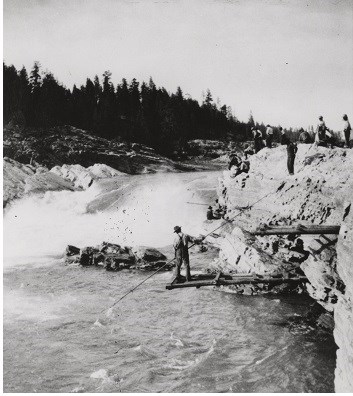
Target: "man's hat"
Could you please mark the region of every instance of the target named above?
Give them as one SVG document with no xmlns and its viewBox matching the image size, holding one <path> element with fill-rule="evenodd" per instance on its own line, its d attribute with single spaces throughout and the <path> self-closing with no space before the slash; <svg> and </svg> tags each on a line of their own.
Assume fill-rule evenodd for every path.
<svg viewBox="0 0 353 396">
<path fill-rule="evenodd" d="M 174 233 L 180 232 L 181 231 L 181 227 L 179 226 L 175 226 L 174 229 Z"/>
<path fill-rule="evenodd" d="M 323 116 L 321 115 L 318 117 L 320 121 L 322 118 L 323 120 Z"/>
<path fill-rule="evenodd" d="M 212 209 L 212 206 L 209 206 L 208 209 Z"/>
</svg>

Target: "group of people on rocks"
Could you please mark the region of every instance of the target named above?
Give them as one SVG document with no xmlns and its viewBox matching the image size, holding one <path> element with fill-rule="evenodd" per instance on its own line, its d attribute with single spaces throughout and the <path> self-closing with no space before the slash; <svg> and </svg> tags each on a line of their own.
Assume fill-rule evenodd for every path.
<svg viewBox="0 0 353 396">
<path fill-rule="evenodd" d="M 268 124 L 266 126 L 266 131 L 264 136 L 262 132 L 254 127 L 252 127 L 251 131 L 252 131 L 254 142 L 254 149 L 255 153 L 259 152 L 262 148 L 266 147 L 268 148 L 272 148 L 273 136 L 274 132 L 272 127 Z"/>
<path fill-rule="evenodd" d="M 249 172 L 250 167 L 249 156 L 260 151 L 263 147 L 272 148 L 273 138 L 273 129 L 270 125 L 266 125 L 266 134 L 264 138 L 261 131 L 254 128 L 252 128 L 254 143 L 254 151 L 247 143 L 244 147 L 244 151 L 242 157 L 234 151 L 230 153 L 228 168 L 231 172 L 231 177 L 235 177 L 240 174 Z M 175 277 L 180 278 L 180 270 L 183 263 L 186 268 L 186 280 L 191 281 L 190 264 L 188 250 L 188 242 L 199 243 L 197 239 L 182 233 L 180 225 L 173 228 L 176 235 L 174 243 L 175 257 L 176 258 Z M 299 143 L 306 144 L 315 143 L 317 146 L 332 147 L 335 143 L 334 137 L 330 130 L 327 128 L 322 116 L 319 116 L 319 121 L 316 129 L 314 142 L 309 133 L 302 128 L 300 130 Z M 290 175 L 294 175 L 294 167 L 295 157 L 298 150 L 297 144 L 291 141 L 281 126 L 279 127 L 280 135 L 280 144 L 287 146 L 287 167 Z M 290 247 L 290 251 L 295 252 L 300 256 L 291 257 L 290 261 L 303 262 L 308 256 L 309 252 L 304 249 L 303 239 L 297 238 Z M 217 198 L 214 207 L 209 206 L 207 213 L 207 220 L 224 219 L 227 212 L 227 207 L 220 204 Z M 351 126 L 347 114 L 343 115 L 344 126 L 343 130 L 345 143 L 345 148 L 350 148 L 350 142 Z"/>
<path fill-rule="evenodd" d="M 319 116 L 319 121 L 315 133 L 314 141 L 309 133 L 302 128 L 300 129 L 299 142 L 306 144 L 313 143 L 315 142 L 318 146 L 331 147 L 335 144 L 339 145 L 339 143 L 335 141 L 335 139 L 332 133 L 326 126 L 323 116 Z M 273 129 L 270 125 L 267 125 L 265 134 L 255 127 L 251 129 L 253 135 L 254 149 L 255 153 L 256 153 L 265 147 L 272 148 L 273 136 Z M 344 145 L 347 149 L 350 147 L 350 140 L 351 126 L 347 114 L 344 114 L 342 118 L 343 124 Z M 280 135 L 284 134 L 283 128 L 279 127 Z"/>
<path fill-rule="evenodd" d="M 315 133 L 314 141 L 313 143 L 312 138 L 309 133 L 302 128 L 300 130 L 299 143 L 307 144 L 314 143 L 318 146 L 327 147 L 332 148 L 335 144 L 339 144 L 335 140 L 334 136 L 330 130 L 326 126 L 323 116 L 319 116 L 319 121 Z M 254 148 L 255 153 L 259 152 L 263 147 L 272 148 L 273 136 L 273 130 L 271 126 L 267 125 L 265 136 L 263 136 L 262 132 L 254 127 L 252 128 Z M 287 145 L 287 152 L 288 156 L 287 161 L 287 167 L 290 175 L 294 175 L 294 163 L 296 154 L 298 149 L 296 144 L 289 139 L 282 127 L 279 127 L 280 137 L 280 145 Z M 351 126 L 347 116 L 345 113 L 342 118 L 344 123 L 343 127 L 344 141 L 344 145 L 346 148 L 350 148 L 350 142 Z M 234 177 L 240 173 L 239 171 Z"/>
<path fill-rule="evenodd" d="M 319 117 L 319 122 L 317 126 L 315 137 L 315 143 L 319 146 L 328 147 L 332 147 L 336 144 L 334 136 L 326 126 L 325 122 L 322 116 Z M 343 127 L 344 141 L 344 147 L 350 148 L 350 139 L 351 127 L 350 123 L 346 114 L 344 114 L 342 118 L 344 123 Z"/>
</svg>

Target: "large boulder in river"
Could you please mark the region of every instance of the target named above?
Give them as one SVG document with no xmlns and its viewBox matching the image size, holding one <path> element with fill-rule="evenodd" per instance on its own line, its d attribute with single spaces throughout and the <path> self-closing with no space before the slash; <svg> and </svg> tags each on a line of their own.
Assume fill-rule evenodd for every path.
<svg viewBox="0 0 353 396">
<path fill-rule="evenodd" d="M 162 253 L 156 249 L 151 247 L 141 246 L 137 246 L 132 248 L 132 253 L 135 255 L 136 263 L 134 267 L 143 270 L 156 270 L 159 268 L 164 267 L 165 270 L 170 270 L 173 266 L 172 262 L 166 265 L 166 261 L 167 257 Z"/>
<path fill-rule="evenodd" d="M 80 254 L 80 249 L 72 245 L 68 245 L 66 249 L 66 256 L 71 256 Z"/>
<path fill-rule="evenodd" d="M 95 256 L 99 253 L 99 250 L 96 248 L 90 247 L 86 247 L 81 250 L 81 253 L 79 263 L 83 266 L 90 266 L 95 264 L 94 260 Z"/>
<path fill-rule="evenodd" d="M 136 260 L 134 255 L 130 247 L 124 246 L 119 245 L 106 242 L 103 242 L 99 247 L 100 253 L 104 255 L 110 262 L 115 263 L 115 266 L 120 263 L 121 264 L 126 264 L 123 268 L 127 268 L 130 265 L 134 264 Z"/>
<path fill-rule="evenodd" d="M 155 270 L 163 266 L 166 271 L 173 267 L 173 264 L 166 265 L 166 256 L 156 249 L 151 247 L 138 246 L 133 248 L 116 244 L 104 242 L 102 244 L 96 247 L 86 247 L 81 250 L 73 246 L 69 245 L 66 250 L 65 259 L 65 263 L 78 263 L 83 266 L 98 266 L 106 268 L 109 271 L 117 271 L 123 269 Z"/>
<path fill-rule="evenodd" d="M 166 260 L 166 256 L 156 249 L 154 248 L 142 246 L 137 246 L 132 248 L 132 252 L 136 258 L 137 261 L 152 262 L 161 261 Z"/>
<path fill-rule="evenodd" d="M 82 249 L 80 257 L 79 262 L 82 266 L 100 266 L 104 267 L 108 270 L 117 270 L 125 268 L 130 268 L 135 262 L 135 257 L 132 253 L 130 247 L 125 247 L 115 244 L 104 242 L 100 246 L 96 247 L 86 247 Z"/>
<path fill-rule="evenodd" d="M 64 260 L 66 264 L 70 264 L 79 263 L 80 261 L 80 249 L 72 245 L 68 245 L 65 252 L 64 259 Z"/>
</svg>

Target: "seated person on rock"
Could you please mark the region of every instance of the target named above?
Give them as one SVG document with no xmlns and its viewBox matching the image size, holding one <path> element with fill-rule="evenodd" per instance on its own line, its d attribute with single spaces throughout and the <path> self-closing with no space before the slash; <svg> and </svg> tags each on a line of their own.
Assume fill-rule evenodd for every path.
<svg viewBox="0 0 353 396">
<path fill-rule="evenodd" d="M 213 219 L 217 219 L 224 218 L 224 216 L 226 213 L 226 207 L 220 204 L 218 199 L 216 199 L 215 202 L 215 206 L 213 212 Z"/>
<path fill-rule="evenodd" d="M 231 177 L 234 178 L 240 174 L 243 173 L 248 173 L 250 168 L 250 163 L 248 160 L 248 156 L 245 152 L 244 155 L 240 163 L 237 164 L 239 165 L 233 165 L 230 170 L 231 170 Z"/>
<path fill-rule="evenodd" d="M 234 152 L 232 152 L 229 156 L 228 170 L 229 170 L 233 167 L 231 166 L 238 166 L 241 161 L 240 157 Z"/>
<path fill-rule="evenodd" d="M 253 155 L 254 154 L 254 150 L 252 148 L 249 144 L 245 144 L 244 147 L 244 154 L 247 154 L 249 157 L 249 155 Z"/>
<path fill-rule="evenodd" d="M 212 220 L 214 219 L 213 210 L 212 206 L 209 206 L 207 212 L 207 220 Z"/>
<path fill-rule="evenodd" d="M 305 250 L 304 247 L 304 243 L 302 239 L 301 238 L 297 238 L 295 241 L 293 246 L 291 248 L 290 246 L 290 251 L 298 253 L 290 257 L 289 261 L 292 262 L 296 262 L 301 263 L 306 260 L 309 256 L 309 251 Z"/>
</svg>

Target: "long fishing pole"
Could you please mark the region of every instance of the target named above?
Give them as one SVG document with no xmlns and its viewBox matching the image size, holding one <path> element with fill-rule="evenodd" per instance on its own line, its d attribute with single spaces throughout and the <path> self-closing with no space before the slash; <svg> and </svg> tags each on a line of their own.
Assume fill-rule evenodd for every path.
<svg viewBox="0 0 353 396">
<path fill-rule="evenodd" d="M 259 199 L 246 208 L 240 210 L 236 215 L 229 219 L 227 219 L 225 223 L 223 223 L 204 236 L 201 240 L 202 241 L 219 229 L 227 224 L 232 221 L 246 210 L 250 209 L 252 207 L 268 196 L 272 194 L 281 190 L 285 184 L 285 181 L 281 183 L 281 185 L 274 192 L 270 192 Z M 116 305 L 128 295 L 138 288 L 141 285 L 156 274 L 166 266 L 175 260 L 175 257 L 167 262 L 146 278 L 141 282 L 131 289 L 116 301 L 108 308 L 101 311 L 102 312 L 110 309 Z M 188 247 L 188 251 L 190 249 L 197 244 L 196 242 L 194 243 Z"/>
</svg>

